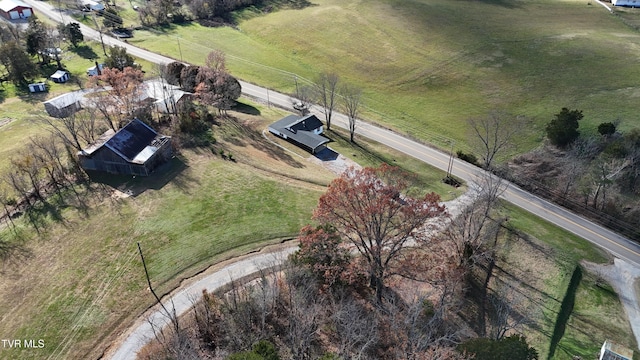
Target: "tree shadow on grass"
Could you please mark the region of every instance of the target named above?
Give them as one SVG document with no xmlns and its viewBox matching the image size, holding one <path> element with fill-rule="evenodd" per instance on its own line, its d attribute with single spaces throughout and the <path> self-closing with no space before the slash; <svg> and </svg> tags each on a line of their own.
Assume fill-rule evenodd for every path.
<svg viewBox="0 0 640 360">
<path fill-rule="evenodd" d="M 20 264 L 32 256 L 32 251 L 26 247 L 22 241 L 15 240 L 11 241 L 4 239 L 0 239 L 0 264 L 2 265 L 0 268 L 0 274 L 4 274 L 9 267 Z"/>
<path fill-rule="evenodd" d="M 90 47 L 87 45 L 83 44 L 76 47 L 70 47 L 69 49 L 76 54 L 81 57 L 85 59 L 94 60 L 98 58 L 98 56 L 96 52 Z"/>
<path fill-rule="evenodd" d="M 521 6 L 516 1 L 512 0 L 479 0 L 479 2 L 490 5 L 493 5 L 502 7 L 510 9 L 520 8 Z M 464 1 L 468 1 L 466 0 L 461 0 Z M 474 0 L 472 1 L 476 1 L 478 0 Z"/>
<path fill-rule="evenodd" d="M 153 173 L 147 177 L 141 176 L 111 174 L 103 172 L 93 171 L 86 171 L 89 177 L 91 182 L 104 185 L 117 190 L 124 194 L 124 196 L 131 196 L 135 197 L 143 193 L 148 190 L 159 190 L 163 188 L 170 182 L 187 194 L 197 181 L 184 171 L 189 167 L 181 156 L 175 156 L 171 160 L 155 169 Z"/>
<path fill-rule="evenodd" d="M 237 102 L 235 106 L 234 105 L 233 110 L 238 112 L 250 115 L 254 115 L 257 116 L 261 114 L 260 110 L 255 107 L 245 103 L 241 102 Z"/>
<path fill-rule="evenodd" d="M 273 158 L 284 162 L 288 165 L 297 168 L 303 168 L 305 165 L 298 161 L 283 149 L 272 144 L 265 140 L 265 136 L 269 136 L 253 129 L 239 124 L 237 120 L 230 115 L 224 122 L 223 127 L 228 127 L 229 132 L 241 134 L 241 136 L 227 136 L 224 140 L 237 146 L 251 146 L 258 150 L 267 154 Z"/>
</svg>

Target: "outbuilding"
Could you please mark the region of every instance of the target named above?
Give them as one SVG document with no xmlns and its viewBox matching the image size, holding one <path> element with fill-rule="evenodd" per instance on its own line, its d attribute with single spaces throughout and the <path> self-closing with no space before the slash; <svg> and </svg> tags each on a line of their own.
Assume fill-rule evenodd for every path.
<svg viewBox="0 0 640 360">
<path fill-rule="evenodd" d="M 87 75 L 90 76 L 97 76 L 101 74 L 101 72 L 104 68 L 105 64 L 97 64 L 87 69 Z"/>
<path fill-rule="evenodd" d="M 56 83 L 66 83 L 69 79 L 69 74 L 67 71 L 61 70 L 57 70 L 57 71 L 49 77 Z"/>
<path fill-rule="evenodd" d="M 640 7 L 640 0 L 611 0 L 612 5 L 617 6 L 626 7 L 630 7 L 634 8 L 636 7 Z"/>
<path fill-rule="evenodd" d="M 10 20 L 24 19 L 28 18 L 33 15 L 32 7 L 25 3 L 21 1 L 17 0 L 0 0 L 0 15 Z"/>
<path fill-rule="evenodd" d="M 63 118 L 68 117 L 80 110 L 82 107 L 81 101 L 83 100 L 83 94 L 80 92 L 70 92 L 59 96 L 44 102 L 45 109 L 48 114 L 53 117 L 58 118 Z"/>
<path fill-rule="evenodd" d="M 37 82 L 39 83 L 34 83 L 28 84 L 28 86 L 30 93 L 46 92 L 46 86 L 44 82 Z"/>
<path fill-rule="evenodd" d="M 78 152 L 80 166 L 86 170 L 92 170 L 118 174 L 148 176 L 156 168 L 170 159 L 173 153 L 171 142 L 171 137 L 158 134 L 155 130 L 138 119 L 134 119 L 125 126 L 116 132 L 110 129 L 106 132 L 93 144 Z"/>
<path fill-rule="evenodd" d="M 632 360 L 634 355 L 632 350 L 614 342 L 607 340 L 602 346 L 599 358 L 599 360 Z"/>
</svg>

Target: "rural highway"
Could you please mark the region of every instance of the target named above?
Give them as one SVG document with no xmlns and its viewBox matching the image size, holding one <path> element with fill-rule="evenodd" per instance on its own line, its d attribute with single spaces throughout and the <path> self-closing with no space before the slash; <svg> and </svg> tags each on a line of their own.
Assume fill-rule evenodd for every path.
<svg viewBox="0 0 640 360">
<path fill-rule="evenodd" d="M 503 199 L 603 248 L 617 257 L 640 267 L 640 244 L 634 242 L 563 208 L 527 192 L 512 183 L 506 183 L 507 188 L 502 195 Z M 445 171 L 448 167 L 450 155 L 409 139 L 392 131 L 359 120 L 356 130 L 356 136 L 363 136 L 381 143 Z M 245 82 L 240 80 L 243 94 L 283 108 L 291 108 L 292 101 L 290 96 Z M 130 54 L 156 64 L 167 64 L 176 60 L 131 45 L 109 36 L 103 35 L 104 44 L 111 46 L 116 45 L 125 47 Z M 484 171 L 463 161 L 454 158 L 452 174 L 468 182 L 472 182 L 483 176 Z M 34 9 L 56 21 L 75 22 L 71 17 L 63 14 L 46 2 L 26 0 Z M 335 113 L 331 124 L 344 128 L 348 128 L 348 121 L 346 115 Z M 100 41 L 100 36 L 98 32 L 86 26 L 81 24 L 81 29 L 85 37 L 95 40 Z M 310 110 L 315 113 L 321 113 L 321 109 L 315 106 Z"/>
</svg>

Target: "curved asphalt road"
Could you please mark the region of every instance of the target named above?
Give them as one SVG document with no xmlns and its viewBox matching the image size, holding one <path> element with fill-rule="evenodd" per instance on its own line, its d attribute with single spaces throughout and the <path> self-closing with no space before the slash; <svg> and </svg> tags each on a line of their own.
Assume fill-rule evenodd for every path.
<svg viewBox="0 0 640 360">
<path fill-rule="evenodd" d="M 563 208 L 529 193 L 510 183 L 506 183 L 507 187 L 501 198 L 595 244 L 608 251 L 615 256 L 640 267 L 640 244 L 632 242 L 628 239 L 587 220 Z M 447 171 L 450 155 L 406 138 L 389 130 L 360 121 L 356 129 L 357 136 L 365 136 L 445 171 Z M 245 95 L 285 108 L 291 108 L 292 101 L 290 96 L 272 91 L 258 86 L 241 81 L 242 90 Z M 130 54 L 157 64 L 167 64 L 176 60 L 141 49 L 108 36 L 103 36 L 104 43 L 109 46 L 116 45 L 125 47 Z M 452 174 L 468 182 L 476 180 L 484 174 L 483 170 L 455 158 Z M 111 358 L 116 359 L 124 359 L 135 358 L 135 354 L 140 347 L 141 338 L 130 335 L 124 343 Z M 47 3 L 30 0 L 24 0 L 33 8 L 56 21 L 75 22 L 72 18 L 60 13 Z M 255 268 L 255 261 L 250 263 L 242 262 L 234 268 L 241 272 L 231 276 L 237 279 L 239 274 L 250 268 L 255 271 L 266 263 Z M 81 24 L 81 29 L 85 37 L 99 41 L 99 32 Z M 335 126 L 348 128 L 348 122 L 345 115 L 336 113 L 332 121 Z M 198 284 L 195 288 L 196 293 L 205 288 L 217 287 L 214 283 Z M 145 323 L 136 327 L 136 333 L 144 327 L 147 334 L 152 330 L 146 321 Z M 321 108 L 314 106 L 310 111 L 320 114 Z M 175 305 L 188 306 L 190 302 Z"/>
</svg>

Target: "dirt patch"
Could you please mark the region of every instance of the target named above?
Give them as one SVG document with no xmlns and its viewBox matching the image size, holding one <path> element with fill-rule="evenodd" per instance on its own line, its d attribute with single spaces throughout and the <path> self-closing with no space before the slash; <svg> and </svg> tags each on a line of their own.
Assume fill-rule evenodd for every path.
<svg viewBox="0 0 640 360">
<path fill-rule="evenodd" d="M 14 120 L 10 118 L 0 118 L 0 127 L 1 127 L 8 124 Z"/>
</svg>

